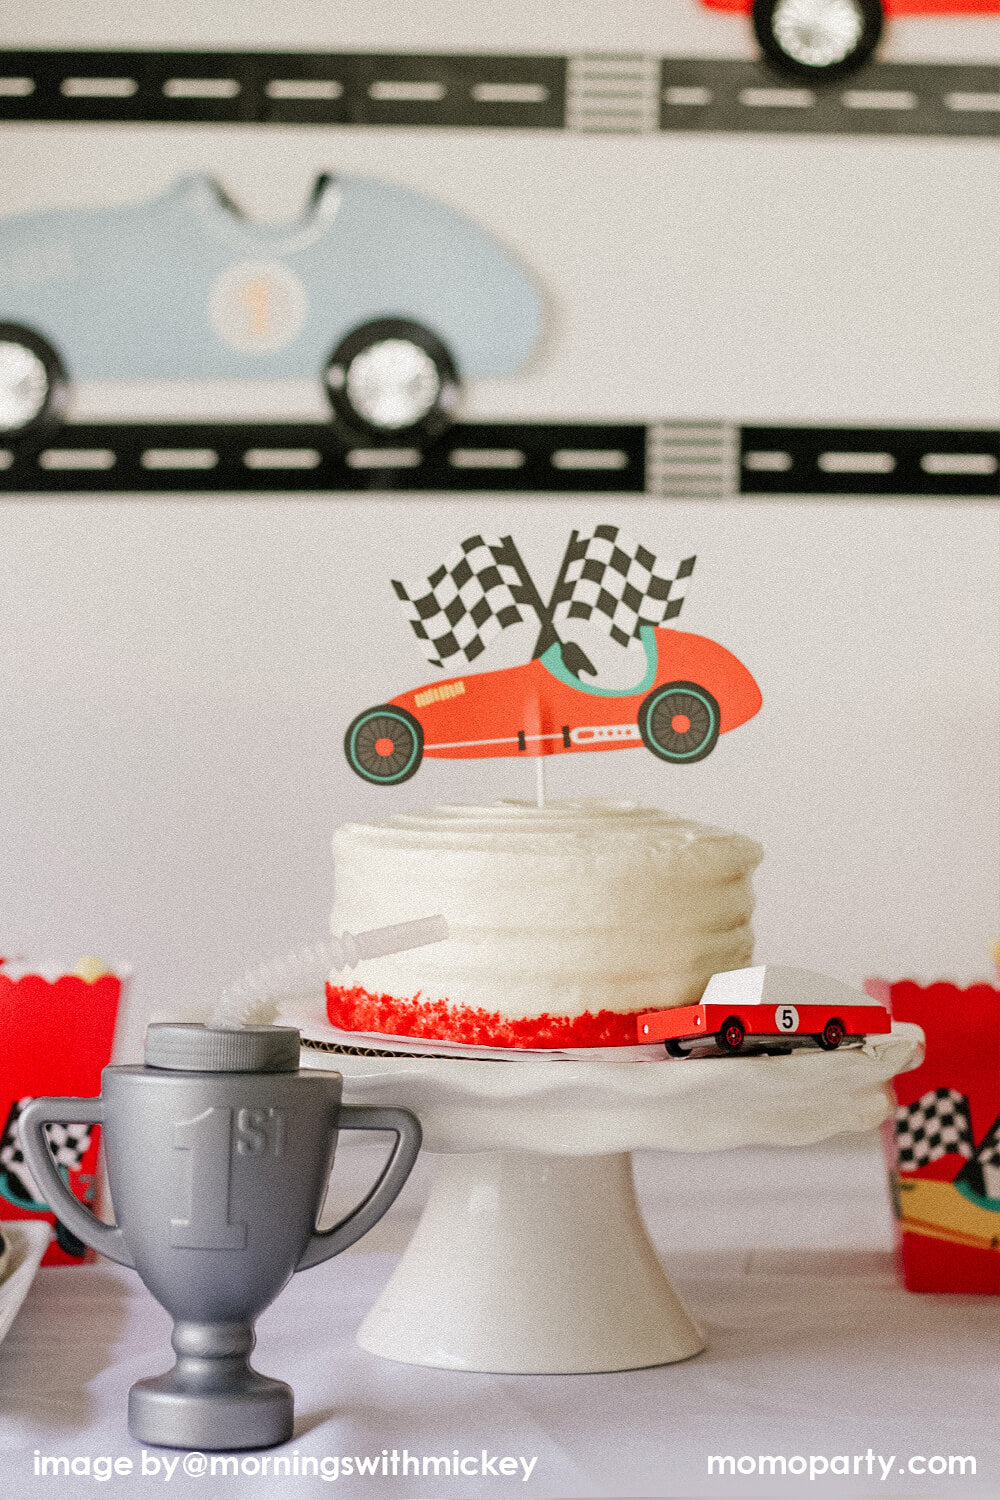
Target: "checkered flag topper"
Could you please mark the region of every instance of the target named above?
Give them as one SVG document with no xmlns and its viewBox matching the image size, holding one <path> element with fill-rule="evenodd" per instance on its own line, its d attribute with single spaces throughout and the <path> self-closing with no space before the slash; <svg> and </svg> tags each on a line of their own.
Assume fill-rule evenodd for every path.
<svg viewBox="0 0 1000 1500">
<path fill-rule="evenodd" d="M 0 1171 L 12 1180 L 12 1185 L 25 1197 L 41 1203 L 46 1202 L 29 1170 L 23 1154 L 19 1123 L 20 1115 L 31 1101 L 31 1096 L 26 1096 L 14 1102 L 9 1113 L 0 1145 Z M 50 1152 L 57 1166 L 72 1172 L 79 1169 L 90 1146 L 92 1137 L 92 1125 L 82 1123 L 48 1123 L 45 1128 Z"/>
<path fill-rule="evenodd" d="M 522 580 L 509 539 L 474 535 L 463 541 L 428 579 L 392 583 L 402 608 L 432 666 L 444 667 L 448 659 L 457 657 L 470 664 L 485 650 L 487 642 L 502 630 L 523 620 L 515 593 Z"/>
<path fill-rule="evenodd" d="M 589 536 L 573 535 L 554 600 L 554 619 L 595 619 L 606 626 L 612 639 L 622 647 L 640 636 L 642 625 L 657 626 L 677 617 L 684 601 L 675 591 L 678 583 L 692 575 L 696 559 L 693 555 L 681 561 L 672 579 L 657 573 L 657 557 L 645 547 L 623 534 L 617 526 L 598 526 Z"/>
<path fill-rule="evenodd" d="M 967 1097 L 951 1088 L 941 1087 L 924 1094 L 912 1104 L 897 1108 L 895 1119 L 895 1135 L 898 1167 L 903 1170 L 920 1168 L 952 1152 L 970 1160 L 975 1151 Z"/>
</svg>

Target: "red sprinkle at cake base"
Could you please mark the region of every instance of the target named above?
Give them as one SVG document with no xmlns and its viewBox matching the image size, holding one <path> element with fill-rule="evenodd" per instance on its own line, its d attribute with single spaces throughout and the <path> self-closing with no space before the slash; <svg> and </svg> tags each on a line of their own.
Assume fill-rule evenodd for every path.
<svg viewBox="0 0 1000 1500">
<path fill-rule="evenodd" d="M 328 1019 L 337 1029 L 505 1048 L 573 1048 L 630 1045 L 637 1043 L 636 1012 L 620 1013 L 607 1010 L 571 1017 L 546 1014 L 524 1018 L 510 1018 L 478 1008 L 452 1004 L 448 999 L 424 1000 L 420 992 L 408 998 L 372 994 L 359 986 L 345 987 L 326 984 Z"/>
</svg>

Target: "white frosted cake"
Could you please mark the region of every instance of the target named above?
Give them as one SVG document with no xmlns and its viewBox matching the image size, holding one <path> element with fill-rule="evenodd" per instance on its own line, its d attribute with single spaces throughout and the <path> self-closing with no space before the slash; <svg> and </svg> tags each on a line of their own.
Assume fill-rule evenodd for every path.
<svg viewBox="0 0 1000 1500">
<path fill-rule="evenodd" d="M 364 962 L 348 975 L 333 974 L 327 987 L 329 1021 L 345 1030 L 508 1047 L 578 1047 L 629 1044 L 636 1041 L 635 1017 L 646 1010 L 696 1004 L 711 974 L 751 963 L 753 950 L 751 874 L 763 855 L 760 845 L 747 837 L 626 802 L 580 800 L 545 806 L 505 802 L 483 807 L 451 805 L 338 828 L 334 836 L 335 895 L 331 927 L 339 934 L 441 913 L 449 923 L 450 938 L 433 946 Z"/>
</svg>

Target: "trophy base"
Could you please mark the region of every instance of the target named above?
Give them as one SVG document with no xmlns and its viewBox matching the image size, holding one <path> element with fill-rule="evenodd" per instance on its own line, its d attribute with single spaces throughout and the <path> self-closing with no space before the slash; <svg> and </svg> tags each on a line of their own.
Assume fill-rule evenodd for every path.
<svg viewBox="0 0 1000 1500">
<path fill-rule="evenodd" d="M 128 1405 L 128 1429 L 135 1440 L 154 1445 L 204 1451 L 231 1451 L 271 1447 L 291 1439 L 293 1431 L 293 1391 L 285 1382 L 269 1378 L 245 1365 L 237 1372 L 228 1369 L 224 1379 L 195 1384 L 179 1377 L 177 1369 L 138 1382 L 130 1389 Z"/>
</svg>

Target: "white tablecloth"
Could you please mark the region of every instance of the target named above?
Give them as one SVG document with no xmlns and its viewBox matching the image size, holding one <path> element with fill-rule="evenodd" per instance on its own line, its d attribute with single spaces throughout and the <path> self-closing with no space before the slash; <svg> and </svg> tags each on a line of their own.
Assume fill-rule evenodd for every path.
<svg viewBox="0 0 1000 1500">
<path fill-rule="evenodd" d="M 142 1450 L 125 1431 L 127 1387 L 169 1364 L 169 1322 L 133 1274 L 106 1264 L 42 1271 L 0 1351 L 0 1497 L 114 1495 L 246 1496 L 413 1500 L 734 1495 L 1000 1495 L 1000 1439 L 996 1417 L 1000 1298 L 913 1296 L 897 1286 L 891 1254 L 891 1226 L 877 1144 L 869 1141 L 791 1151 L 743 1151 L 696 1157 L 647 1156 L 637 1162 L 640 1199 L 669 1272 L 708 1333 L 708 1350 L 686 1364 L 612 1375 L 558 1377 L 473 1375 L 391 1364 L 357 1350 L 353 1336 L 412 1228 L 433 1162 L 425 1159 L 384 1225 L 340 1259 L 297 1277 L 258 1322 L 257 1367 L 294 1385 L 297 1415 L 295 1440 L 277 1454 L 324 1459 L 389 1455 L 469 1459 L 481 1467 L 483 1454 L 537 1460 L 529 1477 L 420 1475 L 323 1476 L 223 1475 L 141 1474 Z M 862 1459 L 857 1476 L 708 1477 L 708 1455 L 763 1456 Z M 34 1475 L 36 1449 L 41 1458 L 131 1458 L 133 1473 L 111 1477 Z M 975 1456 L 976 1475 L 935 1478 L 898 1472 L 913 1457 Z M 356 1190 L 373 1168 L 368 1148 L 352 1147 L 338 1166 L 340 1193 Z M 885 1482 L 876 1458 L 894 1459 Z"/>
</svg>

